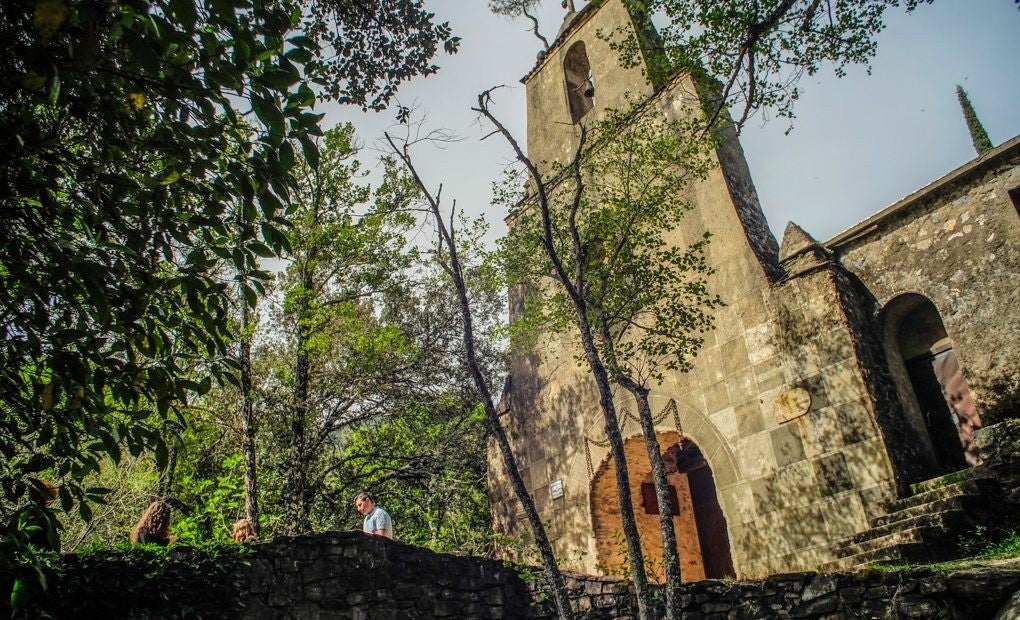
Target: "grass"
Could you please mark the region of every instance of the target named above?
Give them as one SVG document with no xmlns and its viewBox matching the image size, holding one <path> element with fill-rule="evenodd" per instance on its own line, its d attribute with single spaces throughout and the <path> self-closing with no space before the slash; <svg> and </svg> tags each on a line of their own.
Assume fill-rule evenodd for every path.
<svg viewBox="0 0 1020 620">
<path fill-rule="evenodd" d="M 988 545 L 984 552 L 977 556 L 983 559 L 1002 559 L 1007 558 L 1020 557 L 1020 531 L 1013 531 L 1002 541 Z"/>
</svg>

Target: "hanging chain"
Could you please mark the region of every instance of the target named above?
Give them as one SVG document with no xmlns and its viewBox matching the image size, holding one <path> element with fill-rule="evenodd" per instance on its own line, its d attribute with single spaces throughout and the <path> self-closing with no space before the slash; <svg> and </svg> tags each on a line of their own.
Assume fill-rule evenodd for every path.
<svg viewBox="0 0 1020 620">
<path fill-rule="evenodd" d="M 588 437 L 584 437 L 584 447 L 589 477 L 588 478 L 589 481 L 593 479 L 594 475 L 594 471 L 589 443 L 590 441 Z"/>
<path fill-rule="evenodd" d="M 671 414 L 672 416 L 674 425 L 678 434 L 678 443 L 682 444 L 685 439 L 685 437 L 681 424 L 679 411 L 675 399 L 671 398 L 657 417 L 653 417 L 653 423 L 657 424 L 661 422 Z M 603 441 L 599 441 L 586 435 L 583 437 L 586 461 L 589 477 L 589 482 L 594 476 L 594 470 L 590 446 L 593 445 L 603 448 L 608 448 L 610 444 L 608 437 Z M 638 417 L 627 409 L 623 410 L 624 415 L 623 420 L 620 426 L 621 432 L 626 428 L 628 420 L 640 421 Z"/>
</svg>

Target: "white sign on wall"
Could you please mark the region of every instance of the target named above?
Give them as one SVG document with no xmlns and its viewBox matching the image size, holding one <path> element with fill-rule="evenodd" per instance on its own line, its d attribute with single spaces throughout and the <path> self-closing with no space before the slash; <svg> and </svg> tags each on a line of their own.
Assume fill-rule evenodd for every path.
<svg viewBox="0 0 1020 620">
<path fill-rule="evenodd" d="M 562 479 L 556 479 L 550 483 L 549 488 L 551 499 L 557 499 L 562 498 L 564 494 L 563 485 Z"/>
</svg>

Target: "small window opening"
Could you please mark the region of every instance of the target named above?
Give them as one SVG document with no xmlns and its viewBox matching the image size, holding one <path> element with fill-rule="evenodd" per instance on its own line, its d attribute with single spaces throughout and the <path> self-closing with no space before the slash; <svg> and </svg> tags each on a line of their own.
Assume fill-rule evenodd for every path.
<svg viewBox="0 0 1020 620">
<path fill-rule="evenodd" d="M 653 483 L 642 483 L 641 488 L 643 508 L 647 514 L 656 515 L 660 513 L 659 506 L 654 485 Z M 680 512 L 679 502 L 676 488 L 672 485 L 668 485 L 668 490 L 670 498 L 671 512 L 674 517 L 679 516 Z"/>
<path fill-rule="evenodd" d="M 564 63 L 565 79 L 572 122 L 576 124 L 589 112 L 594 108 L 594 84 L 584 42 L 578 41 L 568 50 Z"/>
<path fill-rule="evenodd" d="M 1020 218 L 1020 186 L 1008 190 L 1008 194 L 1016 212 Z"/>
</svg>

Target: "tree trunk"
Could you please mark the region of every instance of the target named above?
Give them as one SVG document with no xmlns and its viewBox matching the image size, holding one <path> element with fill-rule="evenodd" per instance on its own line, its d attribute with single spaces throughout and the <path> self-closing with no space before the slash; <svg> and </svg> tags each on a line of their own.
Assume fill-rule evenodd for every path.
<svg viewBox="0 0 1020 620">
<path fill-rule="evenodd" d="M 297 327 L 294 399 L 291 423 L 291 446 L 285 497 L 284 533 L 288 535 L 297 535 L 303 531 L 306 514 L 305 496 L 306 486 L 306 423 L 309 409 L 308 400 L 310 377 L 310 361 L 306 348 L 309 338 L 308 327 L 303 323 L 310 309 L 306 299 L 299 303 L 296 317 Z M 305 292 L 313 289 L 312 273 L 306 265 L 301 285 Z"/>
<path fill-rule="evenodd" d="M 559 618 L 564 620 L 573 617 L 571 605 L 562 574 L 558 567 L 552 547 L 533 500 L 525 485 L 508 439 L 499 419 L 493 399 L 479 367 L 474 344 L 473 325 L 468 296 L 455 249 L 451 237 L 448 242 L 452 261 L 454 265 L 451 270 L 458 295 L 464 327 L 464 339 L 470 373 L 485 405 L 487 427 L 494 437 L 499 448 L 504 466 L 504 470 L 511 482 L 511 486 L 522 505 L 541 555 L 543 567 L 551 584 Z"/>
<path fill-rule="evenodd" d="M 630 484 L 620 430 L 607 371 L 595 345 L 584 295 L 584 282 L 580 277 L 575 285 L 555 247 L 548 190 L 545 180 L 535 164 L 526 155 L 520 145 L 501 122 L 496 119 L 488 108 L 491 90 L 479 94 L 478 107 L 473 109 L 484 115 L 513 148 L 517 159 L 528 171 L 529 176 L 534 183 L 535 205 L 540 211 L 542 226 L 541 242 L 553 267 L 554 275 L 569 296 L 576 313 L 576 321 L 585 355 L 596 381 L 610 447 L 616 466 L 617 487 L 621 509 L 621 519 L 628 550 L 628 555 L 638 601 L 638 614 L 643 619 L 652 618 L 651 598 L 630 493 Z M 587 135 L 582 123 L 580 139 L 570 166 L 574 172 L 575 194 L 571 217 L 576 213 L 584 185 L 580 176 L 580 164 Z M 574 252 L 580 257 L 583 253 L 575 233 L 574 238 Z"/>
<path fill-rule="evenodd" d="M 661 447 L 656 436 L 653 416 L 648 398 L 649 389 L 635 382 L 628 377 L 620 377 L 617 382 L 633 395 L 636 403 L 645 444 L 652 470 L 652 476 L 659 508 L 660 526 L 662 538 L 664 571 L 666 576 L 666 618 L 679 618 L 681 613 L 680 594 L 681 582 L 679 554 L 674 527 L 671 496 L 664 462 L 662 458 Z"/>
<path fill-rule="evenodd" d="M 628 550 L 628 556 L 638 601 L 638 614 L 643 620 L 653 618 L 651 599 L 640 539 L 631 498 L 631 488 L 624 450 L 624 444 L 607 371 L 597 350 L 587 318 L 586 308 L 583 303 L 574 303 L 578 316 L 577 320 L 583 348 L 597 385 L 611 452 L 615 462 L 615 469 L 621 512 L 621 519 Z"/>
<path fill-rule="evenodd" d="M 259 518 L 254 417 L 252 394 L 251 350 L 250 321 L 248 305 L 242 305 L 241 326 L 242 338 L 239 344 L 240 381 L 242 401 L 241 406 L 242 438 L 242 449 L 244 460 L 245 488 L 245 514 L 258 536 L 259 532 Z"/>
<path fill-rule="evenodd" d="M 406 142 L 403 149 L 399 149 L 387 133 L 386 137 L 395 154 L 399 156 L 427 200 L 441 237 L 442 247 L 447 259 L 444 266 L 454 283 L 460 308 L 463 326 L 463 338 L 469 372 L 485 408 L 487 428 L 495 439 L 501 455 L 505 472 L 518 499 L 522 505 L 541 557 L 543 568 L 550 583 L 559 620 L 568 620 L 573 618 L 572 606 L 549 539 L 534 502 L 525 485 L 508 439 L 500 421 L 490 390 L 480 369 L 474 340 L 473 321 L 468 293 L 455 241 L 441 214 L 438 199 L 427 189 L 412 163 Z"/>
</svg>

